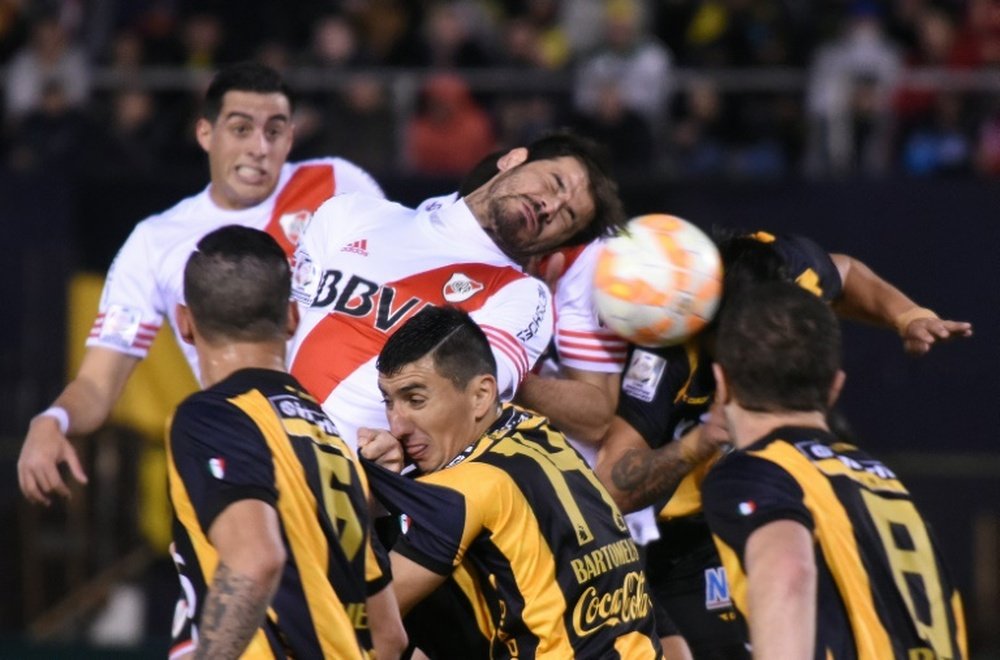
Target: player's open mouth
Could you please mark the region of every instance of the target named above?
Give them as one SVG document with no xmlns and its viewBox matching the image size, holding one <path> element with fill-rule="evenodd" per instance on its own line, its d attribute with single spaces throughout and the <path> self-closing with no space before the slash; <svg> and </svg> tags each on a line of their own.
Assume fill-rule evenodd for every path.
<svg viewBox="0 0 1000 660">
<path fill-rule="evenodd" d="M 235 169 L 236 177 L 242 182 L 251 185 L 257 185 L 263 183 L 267 177 L 267 172 L 260 168 L 248 166 L 237 166 Z"/>
</svg>

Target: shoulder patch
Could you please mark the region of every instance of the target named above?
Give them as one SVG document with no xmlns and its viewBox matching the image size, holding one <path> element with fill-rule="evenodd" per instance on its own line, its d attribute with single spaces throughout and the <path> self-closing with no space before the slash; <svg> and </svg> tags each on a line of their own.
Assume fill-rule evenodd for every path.
<svg viewBox="0 0 1000 660">
<path fill-rule="evenodd" d="M 109 306 L 105 312 L 99 335 L 100 340 L 126 348 L 131 347 L 136 340 L 140 330 L 141 314 L 139 310 L 115 304 Z"/>
<path fill-rule="evenodd" d="M 622 389 L 627 395 L 645 402 L 651 402 L 666 369 L 667 363 L 666 359 L 641 349 L 635 349 L 622 382 Z"/>
</svg>

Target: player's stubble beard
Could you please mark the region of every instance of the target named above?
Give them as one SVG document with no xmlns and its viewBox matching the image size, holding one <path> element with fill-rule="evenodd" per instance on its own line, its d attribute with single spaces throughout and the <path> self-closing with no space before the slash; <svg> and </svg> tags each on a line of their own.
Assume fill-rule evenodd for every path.
<svg viewBox="0 0 1000 660">
<path fill-rule="evenodd" d="M 489 222 L 485 230 L 499 248 L 515 261 L 522 263 L 530 257 L 548 251 L 544 246 L 530 243 L 526 245 L 523 236 L 525 225 L 524 219 L 520 208 L 514 208 L 504 202 L 514 196 L 500 196 L 490 200 L 487 207 Z"/>
</svg>

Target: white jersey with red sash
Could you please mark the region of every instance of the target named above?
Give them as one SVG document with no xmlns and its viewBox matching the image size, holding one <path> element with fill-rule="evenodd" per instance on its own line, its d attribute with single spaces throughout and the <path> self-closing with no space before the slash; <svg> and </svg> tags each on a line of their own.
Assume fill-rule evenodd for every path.
<svg viewBox="0 0 1000 660">
<path fill-rule="evenodd" d="M 368 174 L 350 162 L 336 157 L 284 164 L 275 191 L 262 203 L 248 209 L 236 210 L 221 209 L 211 199 L 208 188 L 165 211 L 139 222 L 123 245 L 110 268 L 100 301 L 99 312 L 87 341 L 87 346 L 104 347 L 144 359 L 165 317 L 175 329 L 175 305 L 183 300 L 183 270 L 189 256 L 204 235 L 220 227 L 233 224 L 267 230 L 290 256 L 302 229 L 320 205 L 335 194 L 353 192 L 382 198 L 382 190 Z M 195 349 L 182 341 L 177 341 L 197 378 L 199 371 Z"/>
<path fill-rule="evenodd" d="M 387 428 L 384 405 L 377 383 L 376 358 L 389 336 L 407 320 L 428 305 L 454 305 L 467 311 L 487 335 L 497 362 L 500 394 L 510 400 L 521 380 L 549 344 L 554 329 L 551 295 L 543 283 L 527 275 L 494 244 L 463 201 L 454 195 L 426 200 L 416 211 L 391 202 L 358 195 L 342 195 L 328 201 L 316 213 L 303 236 L 294 257 L 293 295 L 301 305 L 303 318 L 292 342 L 291 370 L 308 391 L 318 398 L 348 444 L 355 444 L 358 427 Z"/>
</svg>

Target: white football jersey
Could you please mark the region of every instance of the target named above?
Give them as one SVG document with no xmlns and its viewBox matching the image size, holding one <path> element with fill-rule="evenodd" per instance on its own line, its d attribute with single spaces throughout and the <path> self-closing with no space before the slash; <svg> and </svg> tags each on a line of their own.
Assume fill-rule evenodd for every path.
<svg viewBox="0 0 1000 660">
<path fill-rule="evenodd" d="M 545 284 L 527 275 L 493 243 L 463 201 L 454 195 L 429 199 L 414 210 L 392 202 L 347 194 L 330 200 L 318 209 L 301 240 L 293 259 L 293 296 L 301 304 L 302 320 L 291 344 L 290 371 L 321 403 L 346 441 L 356 447 L 356 434 L 359 427 L 387 428 L 384 404 L 377 383 L 376 359 L 387 338 L 407 320 L 428 305 L 453 305 L 467 311 L 486 333 L 497 361 L 499 390 L 504 400 L 512 398 L 520 381 L 550 343 L 553 330 L 552 298 Z"/>
<path fill-rule="evenodd" d="M 586 245 L 562 250 L 566 260 L 563 272 L 557 280 L 554 299 L 556 308 L 556 348 L 559 364 L 583 371 L 617 373 L 623 371 L 628 345 L 626 341 L 602 325 L 593 302 L 593 281 L 602 241 L 594 241 Z"/>
<path fill-rule="evenodd" d="M 183 270 L 189 256 L 204 235 L 223 226 L 234 224 L 267 230 L 291 256 L 300 233 L 318 206 L 333 195 L 344 192 L 356 192 L 381 198 L 383 192 L 369 175 L 352 163 L 338 158 L 325 158 L 283 165 L 276 189 L 268 199 L 255 207 L 239 210 L 220 209 L 211 199 L 208 188 L 161 213 L 145 219 L 136 226 L 118 253 L 109 270 L 100 301 L 99 312 L 85 345 L 108 348 L 144 359 L 165 317 L 176 331 L 175 308 L 183 299 Z M 197 378 L 199 373 L 195 349 L 178 338 L 178 342 Z"/>
</svg>

